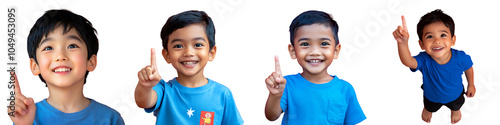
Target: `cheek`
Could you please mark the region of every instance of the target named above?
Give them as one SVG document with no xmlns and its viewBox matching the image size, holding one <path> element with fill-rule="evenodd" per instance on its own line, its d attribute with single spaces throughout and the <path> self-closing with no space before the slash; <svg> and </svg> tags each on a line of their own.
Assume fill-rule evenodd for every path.
<svg viewBox="0 0 500 125">
<path fill-rule="evenodd" d="M 87 62 L 88 61 L 87 58 L 87 54 L 85 53 L 73 53 L 70 55 L 68 56 L 72 59 L 70 60 L 73 60 L 75 66 L 77 67 L 86 68 Z"/>
<path fill-rule="evenodd" d="M 40 69 L 41 68 L 48 68 L 50 65 L 51 59 L 50 55 L 42 55 L 40 53 L 38 57 L 37 55 L 37 63 Z"/>
</svg>

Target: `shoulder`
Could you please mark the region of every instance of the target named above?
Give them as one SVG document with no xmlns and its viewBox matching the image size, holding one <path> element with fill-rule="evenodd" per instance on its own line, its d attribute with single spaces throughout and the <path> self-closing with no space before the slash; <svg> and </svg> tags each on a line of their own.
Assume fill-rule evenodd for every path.
<svg viewBox="0 0 500 125">
<path fill-rule="evenodd" d="M 464 52 L 466 51 L 458 50 L 452 48 L 451 50 L 453 54 L 457 55 L 458 57 L 462 57 L 466 56 L 467 57 L 471 57 L 469 55 Z"/>
<path fill-rule="evenodd" d="M 219 92 L 225 94 L 231 94 L 231 90 L 226 86 L 218 82 L 211 79 L 207 78 L 209 80 L 209 84 L 213 84 L 211 86 L 211 90 L 214 91 Z"/>
<path fill-rule="evenodd" d="M 339 86 L 346 89 L 353 89 L 353 86 L 348 82 L 342 79 L 338 78 L 338 76 L 334 76 L 334 77 L 333 81 L 335 85 Z"/>
<path fill-rule="evenodd" d="M 115 116 L 116 115 L 121 117 L 119 113 L 119 112 L 112 108 L 108 106 L 96 101 L 92 99 L 91 100 L 92 102 L 90 103 L 94 103 L 93 106 L 95 112 L 100 112 L 98 113 L 104 115 L 106 114 Z"/>
</svg>

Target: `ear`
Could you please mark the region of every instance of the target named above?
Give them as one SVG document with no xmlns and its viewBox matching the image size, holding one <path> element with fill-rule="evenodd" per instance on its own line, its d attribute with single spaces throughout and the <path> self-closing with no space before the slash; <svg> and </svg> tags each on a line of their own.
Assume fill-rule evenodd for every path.
<svg viewBox="0 0 500 125">
<path fill-rule="evenodd" d="M 171 60 L 168 54 L 169 54 L 166 49 L 162 49 L 162 55 L 167 63 L 170 64 L 171 62 Z"/>
<path fill-rule="evenodd" d="M 334 53 L 334 59 L 337 59 L 341 49 L 341 45 L 339 42 L 335 48 Z"/>
<path fill-rule="evenodd" d="M 455 35 L 452 37 L 452 41 L 451 46 L 454 46 L 456 41 L 456 35 Z"/>
<path fill-rule="evenodd" d="M 40 73 L 39 67 L 35 60 L 33 59 L 35 58 L 30 58 L 30 68 L 34 76 L 35 75 L 39 75 Z"/>
<path fill-rule="evenodd" d="M 419 41 L 419 45 L 421 49 L 421 50 L 425 50 L 424 49 L 423 41 L 419 40 L 418 43 Z"/>
<path fill-rule="evenodd" d="M 209 61 L 213 61 L 214 57 L 215 59 L 216 51 L 217 47 L 216 46 L 212 46 L 214 47 L 209 51 Z"/>
<path fill-rule="evenodd" d="M 91 71 L 90 72 L 95 70 L 97 62 L 97 58 L 95 54 L 93 54 L 89 60 L 87 62 L 87 71 Z"/>
<path fill-rule="evenodd" d="M 288 47 L 289 53 L 292 59 L 296 59 L 296 52 L 293 46 L 294 45 L 289 44 Z"/>
</svg>

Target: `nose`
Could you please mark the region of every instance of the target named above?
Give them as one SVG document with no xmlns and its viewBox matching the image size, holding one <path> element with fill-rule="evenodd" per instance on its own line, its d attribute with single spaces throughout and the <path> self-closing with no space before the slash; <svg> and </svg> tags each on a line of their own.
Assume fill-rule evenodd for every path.
<svg viewBox="0 0 500 125">
<path fill-rule="evenodd" d="M 185 47 L 185 52 L 184 50 L 183 56 L 188 57 L 194 56 L 194 52 L 195 54 L 194 49 L 195 48 L 189 47 Z"/>
<path fill-rule="evenodd" d="M 56 62 L 63 61 L 67 61 L 68 59 L 66 54 L 67 53 L 62 50 L 58 51 L 56 51 L 56 56 L 55 60 Z"/>
<path fill-rule="evenodd" d="M 442 40 L 438 38 L 436 38 L 433 43 L 434 44 L 441 44 Z"/>
<path fill-rule="evenodd" d="M 314 46 L 311 46 L 309 53 L 310 56 L 317 56 L 321 55 L 320 48 L 321 50 L 321 47 L 316 45 L 312 45 Z"/>
</svg>

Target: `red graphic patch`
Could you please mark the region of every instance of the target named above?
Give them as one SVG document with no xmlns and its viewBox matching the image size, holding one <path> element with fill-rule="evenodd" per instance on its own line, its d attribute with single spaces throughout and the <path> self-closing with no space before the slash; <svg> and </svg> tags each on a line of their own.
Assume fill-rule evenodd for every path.
<svg viewBox="0 0 500 125">
<path fill-rule="evenodd" d="M 200 125 L 213 125 L 214 117 L 214 112 L 202 111 L 201 110 L 200 121 Z"/>
</svg>

